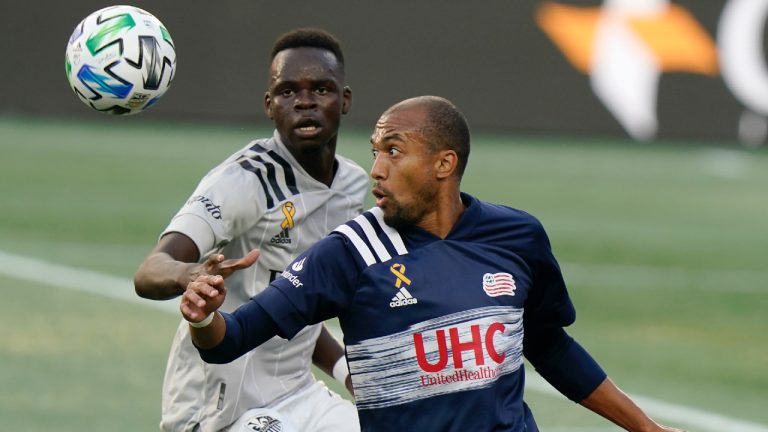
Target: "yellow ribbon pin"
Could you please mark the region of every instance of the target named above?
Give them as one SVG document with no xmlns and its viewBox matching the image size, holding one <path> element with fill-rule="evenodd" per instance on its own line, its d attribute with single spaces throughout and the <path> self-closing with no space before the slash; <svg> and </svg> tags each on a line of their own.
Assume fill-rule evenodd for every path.
<svg viewBox="0 0 768 432">
<path fill-rule="evenodd" d="M 404 264 L 395 263 L 391 266 L 390 271 L 395 275 L 397 279 L 395 283 L 397 288 L 401 287 L 402 282 L 406 282 L 406 285 L 411 285 L 411 280 L 404 275 L 405 269 Z"/>
<path fill-rule="evenodd" d="M 295 215 L 295 207 L 292 202 L 288 201 L 282 207 L 282 211 L 286 218 L 282 221 L 281 226 L 282 229 L 292 229 L 294 226 L 293 216 Z"/>
</svg>

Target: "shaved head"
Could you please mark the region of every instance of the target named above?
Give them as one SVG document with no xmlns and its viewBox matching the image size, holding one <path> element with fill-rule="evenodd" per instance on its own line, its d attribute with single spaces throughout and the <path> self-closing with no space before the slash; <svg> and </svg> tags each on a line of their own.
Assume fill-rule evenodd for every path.
<svg viewBox="0 0 768 432">
<path fill-rule="evenodd" d="M 452 150 L 456 152 L 459 162 L 456 173 L 460 179 L 466 167 L 470 150 L 470 133 L 466 119 L 454 104 L 444 98 L 436 96 L 419 96 L 402 101 L 387 109 L 383 116 L 402 110 L 410 110 L 415 109 L 422 110 L 426 115 L 426 120 L 419 130 L 426 140 L 431 152 L 443 150 Z"/>
</svg>

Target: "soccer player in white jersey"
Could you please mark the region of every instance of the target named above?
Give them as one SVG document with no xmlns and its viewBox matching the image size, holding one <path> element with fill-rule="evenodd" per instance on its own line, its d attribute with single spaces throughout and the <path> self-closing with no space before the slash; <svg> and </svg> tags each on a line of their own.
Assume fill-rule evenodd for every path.
<svg viewBox="0 0 768 432">
<path fill-rule="evenodd" d="M 222 277 L 205 275 L 190 284 L 182 297 L 181 311 L 192 327 L 190 334 L 206 362 L 228 362 L 276 334 L 291 338 L 307 325 L 338 315 L 344 336 L 361 425 L 364 431 L 425 431 L 458 432 L 475 431 L 538 432 L 533 414 L 524 401 L 525 357 L 559 392 L 631 432 L 680 432 L 654 422 L 611 381 L 595 359 L 563 329 L 575 321 L 575 310 L 543 226 L 534 216 L 514 208 L 485 202 L 459 191 L 470 148 L 468 124 L 457 108 L 446 99 L 429 96 L 406 100 L 390 108 L 380 117 L 371 139 L 374 161 L 371 170 L 376 207 L 349 221 L 300 255 L 284 274 L 234 313 L 214 312 L 228 295 Z"/>
<path fill-rule="evenodd" d="M 231 291 L 223 310 L 233 311 L 273 281 L 293 259 L 341 223 L 361 213 L 368 184 L 366 172 L 355 163 L 335 153 L 340 117 L 349 111 L 352 91 L 345 85 L 344 60 L 338 41 L 330 34 L 318 29 L 299 29 L 279 37 L 272 49 L 269 84 L 264 100 L 266 113 L 276 127 L 273 137 L 253 141 L 210 171 L 171 221 L 135 275 L 135 291 L 142 297 L 164 301 L 181 295 L 189 282 L 202 273 L 226 277 Z M 283 421 L 282 430 L 287 431 L 290 424 L 298 431 L 359 431 L 356 411 L 352 403 L 330 392 L 321 382 L 316 382 L 310 370 L 313 360 L 323 370 L 341 380 L 351 390 L 342 347 L 322 325 L 309 326 L 289 341 L 276 337 L 232 363 L 212 366 L 203 362 L 190 341 L 187 321 L 181 321 L 172 345 L 163 384 L 161 429 L 165 431 L 216 431 L 265 430 L 275 419 Z"/>
</svg>

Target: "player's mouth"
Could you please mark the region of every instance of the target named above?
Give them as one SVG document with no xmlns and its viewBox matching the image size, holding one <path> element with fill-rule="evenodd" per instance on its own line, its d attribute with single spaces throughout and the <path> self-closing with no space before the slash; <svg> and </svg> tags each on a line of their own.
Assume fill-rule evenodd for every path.
<svg viewBox="0 0 768 432">
<path fill-rule="evenodd" d="M 294 132 L 298 137 L 305 138 L 312 138 L 317 136 L 322 130 L 322 126 L 320 122 L 311 119 L 307 119 L 298 122 L 294 128 Z"/>
<path fill-rule="evenodd" d="M 386 206 L 387 199 L 387 195 L 384 191 L 384 190 L 378 187 L 374 187 L 372 190 L 372 193 L 376 200 L 376 206 L 380 208 L 382 208 L 385 204 Z"/>
</svg>

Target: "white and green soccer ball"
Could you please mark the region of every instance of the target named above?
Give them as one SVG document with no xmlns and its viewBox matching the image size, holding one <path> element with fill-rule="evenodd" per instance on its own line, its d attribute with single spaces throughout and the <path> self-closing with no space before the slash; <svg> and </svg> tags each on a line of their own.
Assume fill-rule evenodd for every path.
<svg viewBox="0 0 768 432">
<path fill-rule="evenodd" d="M 67 77 L 73 90 L 83 103 L 98 111 L 118 115 L 123 115 L 139 113 L 156 103 L 169 88 L 175 74 L 176 62 L 175 48 L 169 32 L 157 18 L 142 9 L 130 6 L 112 6 L 97 11 L 89 15 L 76 26 L 67 45 L 65 63 Z"/>
</svg>

